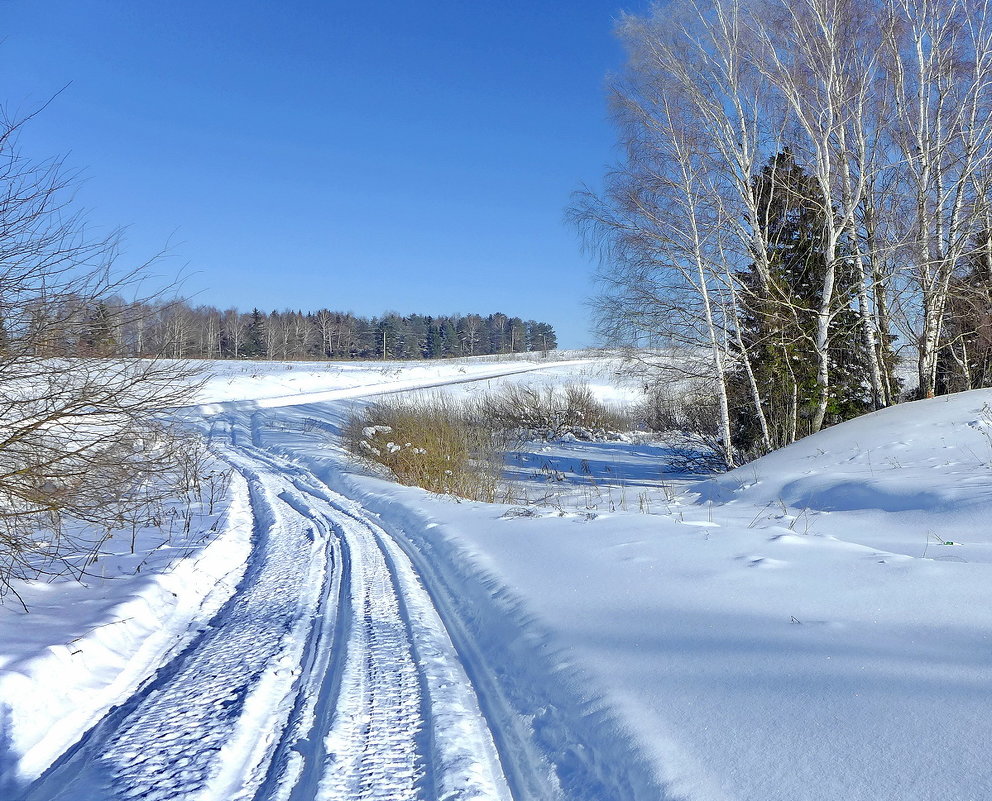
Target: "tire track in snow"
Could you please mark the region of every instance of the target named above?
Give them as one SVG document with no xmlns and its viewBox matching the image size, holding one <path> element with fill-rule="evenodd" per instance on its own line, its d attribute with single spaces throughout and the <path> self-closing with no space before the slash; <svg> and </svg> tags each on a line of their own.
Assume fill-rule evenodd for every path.
<svg viewBox="0 0 992 801">
<path fill-rule="evenodd" d="M 278 795 L 280 799 L 453 799 L 511 801 L 495 746 L 472 688 L 444 626 L 406 556 L 362 507 L 335 493 L 299 465 L 253 446 L 251 456 L 282 476 L 289 476 L 300 495 L 295 504 L 308 515 L 323 514 L 340 534 L 350 567 L 348 654 L 341 669 L 336 709 L 324 735 L 324 767 L 316 794 L 311 794 L 316 764 L 297 772 L 297 786 Z M 284 769 L 289 773 L 294 769 L 289 761 Z"/>
<path fill-rule="evenodd" d="M 250 785 L 265 758 L 272 732 L 283 724 L 287 710 L 284 701 L 295 680 L 295 670 L 312 624 L 310 617 L 321 591 L 327 561 L 323 543 L 314 541 L 314 533 L 298 515 L 286 513 L 287 508 L 258 473 L 231 451 L 225 454 L 248 480 L 255 523 L 253 550 L 247 570 L 237 590 L 188 648 L 160 670 L 145 687 L 97 725 L 82 740 L 26 791 L 25 799 L 62 799 L 142 798 L 151 801 L 200 798 L 235 798 L 218 792 L 217 781 L 235 773 L 240 786 Z M 262 734 L 245 749 L 232 748 L 248 717 Z"/>
<path fill-rule="evenodd" d="M 323 799 L 421 799 L 418 764 L 422 757 L 417 742 L 426 722 L 421 712 L 420 684 L 411 649 L 400 615 L 395 589 L 379 552 L 373 549 L 364 532 L 353 531 L 348 534 L 352 556 L 352 604 L 354 616 L 334 722 L 323 738 L 325 752 L 324 771 L 318 796 Z"/>
<path fill-rule="evenodd" d="M 249 483 L 255 523 L 252 558 L 238 589 L 200 635 L 143 688 L 101 722 L 26 791 L 27 801 L 133 799 L 152 801 L 293 801 L 363 799 L 470 801 L 474 799 L 510 800 L 493 741 L 447 633 L 407 558 L 361 508 L 332 492 L 309 472 L 256 446 L 260 439 L 231 424 L 229 445 L 217 446 Z"/>
</svg>

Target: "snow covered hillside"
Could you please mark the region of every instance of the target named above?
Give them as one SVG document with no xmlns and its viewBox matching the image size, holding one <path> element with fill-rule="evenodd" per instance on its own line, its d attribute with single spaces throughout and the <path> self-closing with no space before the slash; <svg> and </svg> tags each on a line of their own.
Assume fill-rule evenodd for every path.
<svg viewBox="0 0 992 801">
<path fill-rule="evenodd" d="M 20 586 L 33 611 L 0 607 L 0 799 L 51 799 L 507 799 L 527 801 L 936 799 L 992 799 L 992 524 L 992 390 L 903 405 L 831 429 L 716 479 L 689 478 L 666 471 L 666 448 L 652 442 L 528 443 L 507 460 L 507 474 L 521 488 L 513 505 L 465 502 L 398 485 L 372 474 L 345 455 L 339 437 L 350 408 L 367 396 L 430 386 L 463 398 L 505 381 L 588 382 L 604 400 L 635 400 L 639 385 L 614 380 L 604 365 L 578 359 L 558 364 L 503 362 L 360 365 L 222 364 L 201 391 L 202 406 L 183 412 L 235 471 L 226 507 L 180 548 L 150 548 L 141 572 L 124 548 L 82 586 L 69 582 Z"/>
</svg>

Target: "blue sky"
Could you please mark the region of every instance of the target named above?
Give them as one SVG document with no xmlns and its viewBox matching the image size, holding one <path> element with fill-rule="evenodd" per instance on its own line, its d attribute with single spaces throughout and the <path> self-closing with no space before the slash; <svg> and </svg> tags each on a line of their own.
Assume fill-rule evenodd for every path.
<svg viewBox="0 0 992 801">
<path fill-rule="evenodd" d="M 78 197 L 97 226 L 129 226 L 126 258 L 137 262 L 169 244 L 173 255 L 159 271 L 187 269 L 186 289 L 199 302 L 222 306 L 351 310 L 357 313 L 505 313 L 552 322 L 564 347 L 591 343 L 584 300 L 593 292 L 591 263 L 562 217 L 571 192 L 584 182 L 595 186 L 617 154 L 605 107 L 604 76 L 622 65 L 623 55 L 611 32 L 620 8 L 644 12 L 648 0 L 619 4 L 613 0 L 562 2 L 359 2 L 129 2 L 102 0 L 0 0 L 0 68 L 5 76 L 3 102 L 13 113 L 30 111 L 69 84 L 24 132 L 22 145 L 33 156 L 68 154 L 68 164 L 86 175 Z"/>
</svg>

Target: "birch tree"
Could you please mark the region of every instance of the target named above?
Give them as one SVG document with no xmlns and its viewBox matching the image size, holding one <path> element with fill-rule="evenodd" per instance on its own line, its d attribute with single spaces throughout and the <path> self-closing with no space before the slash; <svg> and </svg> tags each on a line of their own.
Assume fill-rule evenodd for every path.
<svg viewBox="0 0 992 801">
<path fill-rule="evenodd" d="M 989 0 L 687 0 L 656 7 L 647 17 L 624 16 L 618 30 L 629 50 L 627 69 L 614 84 L 613 108 L 625 154 L 601 193 L 581 192 L 571 213 L 601 250 L 599 325 L 613 342 L 691 342 L 710 351 L 710 376 L 732 413 L 744 389 L 765 448 L 837 421 L 860 406 L 857 372 L 862 369 L 873 409 L 896 401 L 893 342 L 916 349 L 921 396 L 936 392 L 942 352 L 963 366 L 963 328 L 951 319 L 962 306 L 948 303 L 955 276 L 981 246 L 992 181 L 992 25 Z M 814 294 L 800 293 L 814 303 L 813 325 L 795 324 L 810 315 L 789 286 L 773 279 L 772 255 L 777 247 L 752 184 L 763 164 L 784 151 L 811 178 L 816 191 L 802 203 L 815 202 L 822 223 Z M 740 332 L 742 322 L 757 311 L 780 320 L 778 349 L 798 346 L 815 365 L 816 401 L 802 424 L 768 426 L 768 403 Z M 739 386 L 726 394 L 729 377 Z"/>
<path fill-rule="evenodd" d="M 900 212 L 907 221 L 904 241 L 899 243 L 909 265 L 906 286 L 910 297 L 901 297 L 903 331 L 916 342 L 920 394 L 928 398 L 936 392 L 937 356 L 941 344 L 950 283 L 956 265 L 964 259 L 981 224 L 982 207 L 988 196 L 992 142 L 992 22 L 988 0 L 888 0 L 892 20 L 886 40 L 895 118 L 890 135 L 899 159 Z"/>
</svg>

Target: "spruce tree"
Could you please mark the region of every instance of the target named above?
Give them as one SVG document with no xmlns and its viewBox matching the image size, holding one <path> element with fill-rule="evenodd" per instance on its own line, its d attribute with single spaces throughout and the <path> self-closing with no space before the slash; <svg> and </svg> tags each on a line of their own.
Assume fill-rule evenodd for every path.
<svg viewBox="0 0 992 801">
<path fill-rule="evenodd" d="M 937 395 L 992 386 L 992 232 L 984 230 L 977 235 L 971 252 L 951 280 L 943 327 L 943 344 L 938 354 Z"/>
<path fill-rule="evenodd" d="M 109 356 L 114 354 L 117 344 L 117 340 L 114 329 L 113 313 L 107 303 L 99 302 L 88 312 L 84 329 L 81 339 L 81 355 L 98 356 Z"/>
<path fill-rule="evenodd" d="M 451 318 L 446 318 L 441 329 L 442 355 L 448 357 L 461 355 L 461 347 L 455 325 Z"/>
<path fill-rule="evenodd" d="M 773 447 L 782 446 L 811 432 L 811 421 L 820 400 L 815 343 L 817 315 L 827 262 L 824 250 L 825 214 L 814 181 L 797 163 L 788 148 L 772 157 L 751 183 L 761 223 L 769 272 L 767 283 L 760 280 L 756 262 L 738 274 L 741 299 L 739 333 L 758 388 Z M 828 400 L 827 423 L 837 423 L 871 409 L 870 387 L 866 385 L 867 365 L 864 342 L 852 304 L 855 295 L 853 273 L 849 260 L 837 259 L 834 301 L 830 329 L 831 395 Z M 747 374 L 740 362 L 734 372 L 731 389 L 734 408 L 735 440 L 746 452 L 760 443 L 760 429 Z"/>
<path fill-rule="evenodd" d="M 240 355 L 245 358 L 262 358 L 266 357 L 265 317 L 258 308 L 254 308 L 245 329 L 244 340 Z"/>
<path fill-rule="evenodd" d="M 427 335 L 426 353 L 425 354 L 426 358 L 433 359 L 439 358 L 443 355 L 442 351 L 443 347 L 441 332 L 438 322 L 430 319 Z"/>
</svg>

